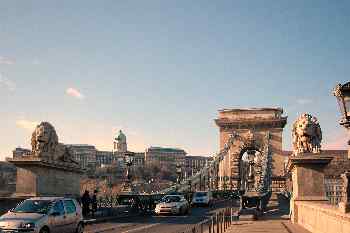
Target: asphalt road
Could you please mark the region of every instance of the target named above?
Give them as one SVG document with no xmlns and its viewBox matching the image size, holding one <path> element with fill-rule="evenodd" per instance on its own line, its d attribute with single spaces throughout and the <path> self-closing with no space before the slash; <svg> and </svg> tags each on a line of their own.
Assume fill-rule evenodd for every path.
<svg viewBox="0 0 350 233">
<path fill-rule="evenodd" d="M 213 208 L 200 207 L 196 207 L 191 209 L 191 213 L 185 216 L 142 216 L 119 219 L 108 222 L 96 224 L 88 225 L 85 229 L 84 233 L 96 233 L 100 232 L 109 233 L 116 233 L 114 232 L 123 233 L 180 233 L 188 229 L 192 226 L 204 220 L 209 218 L 217 209 L 230 206 L 230 202 L 224 202 L 216 204 Z"/>
</svg>

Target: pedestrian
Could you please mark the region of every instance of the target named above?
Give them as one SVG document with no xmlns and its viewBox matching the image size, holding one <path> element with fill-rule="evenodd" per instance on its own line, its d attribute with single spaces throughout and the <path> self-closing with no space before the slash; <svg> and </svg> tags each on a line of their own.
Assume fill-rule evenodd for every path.
<svg viewBox="0 0 350 233">
<path fill-rule="evenodd" d="M 87 191 L 86 189 L 81 199 L 82 207 L 82 213 L 84 217 L 87 217 L 90 211 L 90 207 L 91 199 L 89 193 L 88 189 Z"/>
<path fill-rule="evenodd" d="M 94 195 L 93 193 L 91 204 L 92 202 L 92 214 L 93 218 L 95 215 L 96 210 L 97 212 L 97 195 L 98 191 L 96 190 L 94 190 Z"/>
</svg>

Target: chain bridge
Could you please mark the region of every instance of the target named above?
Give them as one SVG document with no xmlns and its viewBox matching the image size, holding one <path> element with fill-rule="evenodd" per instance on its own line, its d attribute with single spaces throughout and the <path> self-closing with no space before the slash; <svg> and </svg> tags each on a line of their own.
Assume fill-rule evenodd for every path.
<svg viewBox="0 0 350 233">
<path fill-rule="evenodd" d="M 249 109 L 227 109 L 219 110 L 219 116 L 215 121 L 220 133 L 220 151 L 213 156 L 213 160 L 197 173 L 179 183 L 159 192 L 160 193 L 167 193 L 176 191 L 181 192 L 191 192 L 201 190 L 243 190 L 247 192 L 265 193 L 269 191 L 280 191 L 284 188 L 285 182 L 285 167 L 286 157 L 282 151 L 282 132 L 288 118 L 282 115 L 284 111 L 280 108 L 251 108 Z"/>
</svg>

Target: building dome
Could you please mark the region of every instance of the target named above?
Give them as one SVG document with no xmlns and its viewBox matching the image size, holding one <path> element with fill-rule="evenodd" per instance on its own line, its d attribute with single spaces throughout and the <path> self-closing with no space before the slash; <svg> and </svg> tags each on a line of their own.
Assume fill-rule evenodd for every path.
<svg viewBox="0 0 350 233">
<path fill-rule="evenodd" d="M 116 135 L 115 140 L 121 142 L 126 142 L 126 137 L 124 133 L 123 134 L 122 130 L 119 130 L 119 133 Z"/>
<path fill-rule="evenodd" d="M 119 130 L 119 133 L 115 136 L 114 141 L 114 151 L 120 152 L 123 153 L 127 151 L 127 146 L 126 137 L 124 133 L 123 134 L 122 130 Z"/>
</svg>

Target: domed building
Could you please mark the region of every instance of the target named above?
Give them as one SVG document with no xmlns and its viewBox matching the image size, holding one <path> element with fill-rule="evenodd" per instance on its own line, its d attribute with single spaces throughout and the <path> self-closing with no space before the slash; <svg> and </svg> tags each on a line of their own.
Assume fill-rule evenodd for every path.
<svg viewBox="0 0 350 233">
<path fill-rule="evenodd" d="M 119 133 L 115 136 L 114 141 L 114 152 L 120 153 L 124 153 L 127 152 L 127 142 L 125 134 L 121 131 L 123 130 L 119 130 Z"/>
</svg>

